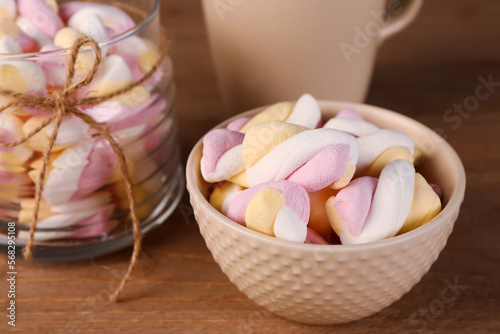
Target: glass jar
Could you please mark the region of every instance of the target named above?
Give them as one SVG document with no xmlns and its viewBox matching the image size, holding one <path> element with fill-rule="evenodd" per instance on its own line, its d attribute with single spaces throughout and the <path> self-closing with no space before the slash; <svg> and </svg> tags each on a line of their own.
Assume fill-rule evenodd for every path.
<svg viewBox="0 0 500 334">
<path fill-rule="evenodd" d="M 93 130 L 74 116 L 67 116 L 59 129 L 45 183 L 34 241 L 34 261 L 66 261 L 86 259 L 115 251 L 133 244 L 132 227 L 125 187 L 118 160 L 108 143 Z M 164 222 L 177 206 L 184 188 L 184 182 L 177 137 L 178 133 L 174 108 L 175 94 L 172 61 L 167 55 L 152 78 L 132 91 L 93 107 L 81 107 L 81 111 L 91 116 L 108 130 L 119 144 L 127 160 L 134 187 L 134 195 L 143 235 Z M 127 18 L 112 10 L 97 8 L 98 15 L 113 14 L 108 21 L 102 20 L 106 25 L 105 30 L 93 25 L 89 18 L 96 19 L 96 14 L 87 17 L 83 14 L 68 23 L 95 39 L 104 33 L 114 36 L 98 40 L 103 54 L 103 62 L 90 85 L 80 88 L 74 95 L 79 98 L 109 93 L 141 79 L 158 60 L 162 35 L 159 18 L 159 0 L 130 0 L 126 1 L 99 1 L 99 4 L 111 5 L 126 12 L 135 23 L 132 28 L 124 29 Z M 15 222 L 16 248 L 18 252 L 27 242 L 34 205 L 35 183 L 39 176 L 44 150 L 54 127 L 50 124 L 25 143 L 13 148 L 0 147 L 0 245 L 7 245 L 7 233 L 13 230 L 10 222 Z M 13 69 L 31 68 L 31 74 L 43 73 L 44 83 L 35 92 L 32 88 L 30 93 L 49 97 L 53 90 L 63 90 L 69 49 L 54 47 L 37 34 L 36 25 L 47 21 L 51 16 L 41 10 L 26 24 L 26 18 L 16 20 L 26 34 L 45 46 L 36 53 L 0 54 L 1 76 Z M 50 116 L 55 111 L 32 108 L 10 108 L 0 114 L 0 141 L 9 142 L 17 140 Z M 93 52 L 81 51 L 76 66 L 76 78 L 85 76 L 93 59 Z M 59 15 L 73 15 L 83 8 L 64 0 L 59 8 Z M 11 78 L 0 78 L 0 89 L 24 89 L 8 83 Z M 0 107 L 9 102 L 8 98 L 0 96 Z M 92 2 L 84 5 L 95 6 Z"/>
</svg>

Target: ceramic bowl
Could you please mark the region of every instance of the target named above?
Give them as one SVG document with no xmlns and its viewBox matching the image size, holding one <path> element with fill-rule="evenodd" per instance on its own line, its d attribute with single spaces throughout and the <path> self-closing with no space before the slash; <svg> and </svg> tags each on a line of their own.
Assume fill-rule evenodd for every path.
<svg viewBox="0 0 500 334">
<path fill-rule="evenodd" d="M 197 143 L 190 154 L 187 165 L 187 186 L 197 222 L 208 247 L 222 270 L 240 290 L 259 305 L 276 314 L 291 320 L 311 324 L 337 324 L 355 320 L 372 315 L 396 301 L 417 284 L 435 261 L 444 247 L 456 221 L 464 196 L 466 180 L 462 162 L 452 147 L 424 125 L 403 115 L 377 107 L 361 104 L 321 101 L 321 107 L 324 121 L 333 117 L 342 108 L 354 108 L 367 120 L 383 128 L 403 131 L 413 138 L 418 148 L 425 153 L 424 163 L 417 168 L 429 182 L 437 183 L 444 191 L 443 211 L 427 224 L 405 234 L 380 241 L 361 245 L 330 245 L 326 246 L 296 243 L 267 236 L 246 228 L 227 218 L 211 206 L 207 200 L 211 187 L 202 179 L 200 171 L 200 161 L 202 153 L 202 139 Z M 239 115 L 219 125 L 218 128 L 239 117 L 256 115 L 263 107 Z"/>
</svg>

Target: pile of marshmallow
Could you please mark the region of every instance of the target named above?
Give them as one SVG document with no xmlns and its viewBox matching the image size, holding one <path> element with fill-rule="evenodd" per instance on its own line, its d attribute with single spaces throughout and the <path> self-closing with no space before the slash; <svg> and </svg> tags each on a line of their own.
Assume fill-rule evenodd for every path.
<svg viewBox="0 0 500 334">
<path fill-rule="evenodd" d="M 57 52 L 71 47 L 78 38 L 88 36 L 99 42 L 110 39 L 134 28 L 137 24 L 125 11 L 109 5 L 78 1 L 62 3 L 59 7 L 56 0 L 0 0 L 0 89 L 46 97 L 56 90 L 62 90 L 65 83 L 67 57 Z M 76 117 L 66 117 L 61 124 L 55 144 L 43 192 L 35 239 L 87 238 L 103 236 L 119 224 L 119 214 L 126 218 L 128 205 L 124 183 L 115 154 L 109 144 L 86 124 Z M 154 207 L 154 202 L 146 200 L 162 185 L 162 170 L 168 152 L 159 149 L 170 131 L 171 124 L 165 120 L 166 99 L 153 90 L 164 76 L 170 75 L 171 63 L 167 60 L 165 66 L 156 72 L 151 80 L 127 93 L 94 107 L 79 108 L 107 128 L 124 150 L 135 187 L 135 197 L 139 204 L 139 218 L 147 217 Z M 42 154 L 54 129 L 49 125 L 25 143 L 13 148 L 0 148 L 0 198 L 2 203 L 0 213 L 3 220 L 17 219 L 20 224 L 30 224 L 34 205 L 33 190 L 42 166 Z M 75 92 L 75 99 L 108 94 L 139 80 L 158 62 L 160 56 L 158 46 L 146 39 L 133 35 L 125 38 L 118 43 L 108 43 L 103 49 L 103 61 L 93 81 Z M 44 122 L 54 111 L 35 108 L 11 107 L 0 114 L 0 140 L 7 142 L 17 141 Z M 75 81 L 85 77 L 93 66 L 94 56 L 92 52 L 81 52 L 76 62 Z M 5 106 L 14 99 L 0 95 L 0 106 Z M 34 57 L 21 58 L 19 54 L 40 52 Z M 27 236 L 20 231 L 19 238 Z"/>
<path fill-rule="evenodd" d="M 302 243 L 327 244 L 357 244 L 373 242 L 398 235 L 419 227 L 433 219 L 441 210 L 441 191 L 437 185 L 429 184 L 421 174 L 415 171 L 414 163 L 421 158 L 412 138 L 404 133 L 380 128 L 364 119 L 353 109 L 343 109 L 323 126 L 318 102 L 307 93 L 295 103 L 289 102 L 275 104 L 252 118 L 240 118 L 228 124 L 226 128 L 211 131 L 204 137 L 201 164 L 201 174 L 207 182 L 216 183 L 209 199 L 212 206 L 232 220 L 246 227 L 270 236 Z"/>
</svg>

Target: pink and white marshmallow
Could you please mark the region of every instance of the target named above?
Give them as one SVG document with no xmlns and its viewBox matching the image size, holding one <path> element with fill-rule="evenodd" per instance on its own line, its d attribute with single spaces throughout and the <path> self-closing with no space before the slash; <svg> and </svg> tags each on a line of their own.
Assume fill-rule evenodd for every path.
<svg viewBox="0 0 500 334">
<path fill-rule="evenodd" d="M 239 132 L 225 129 L 218 129 L 210 132 L 203 138 L 203 156 L 201 160 L 201 172 L 204 179 L 208 182 L 217 182 L 229 179 L 241 173 L 245 170 L 245 165 L 242 153 L 242 146 L 245 135 Z"/>
<path fill-rule="evenodd" d="M 347 184 L 353 176 L 358 159 L 358 148 L 356 138 L 344 132 L 332 129 L 323 128 L 311 130 L 301 126 L 279 121 L 272 121 L 251 127 L 245 136 L 242 148 L 243 158 L 246 169 L 246 178 L 250 187 L 266 182 L 282 180 L 288 180 L 298 183 L 310 192 L 318 191 L 326 187 L 341 188 Z"/>
<path fill-rule="evenodd" d="M 47 45 L 51 45 L 53 42 L 52 38 L 48 36 L 41 31 L 29 20 L 23 16 L 19 16 L 16 20 L 17 26 L 27 35 L 37 42 L 40 47 L 46 46 Z"/>
<path fill-rule="evenodd" d="M 118 164 L 117 159 L 113 151 L 107 142 L 101 140 L 94 143 L 86 142 L 79 145 L 70 147 L 55 156 L 48 170 L 44 189 L 42 193 L 42 197 L 49 205 L 54 206 L 61 205 L 86 196 L 99 189 L 112 181 L 111 177 Z M 35 183 L 39 176 L 41 168 L 41 158 L 32 164 L 33 170 L 28 173 Z"/>
<path fill-rule="evenodd" d="M 10 37 L 16 41 L 22 51 L 26 53 L 34 52 L 38 50 L 38 43 L 28 35 L 24 33 L 12 19 L 5 17 L 0 17 L 0 40 L 7 36 Z"/>
<path fill-rule="evenodd" d="M 150 71 L 158 60 L 160 56 L 158 47 L 150 41 L 137 36 L 132 36 L 119 42 L 114 45 L 113 53 L 120 56 L 125 60 L 131 71 L 134 81 L 137 81 L 143 77 L 146 73 Z M 167 76 L 172 74 L 172 65 L 170 60 L 167 56 L 166 61 L 166 73 L 162 73 L 161 69 L 157 71 L 153 77 L 144 85 L 148 87 L 152 87 L 160 80 L 162 75 L 166 75 Z"/>
<path fill-rule="evenodd" d="M 414 165 L 405 160 L 398 159 L 390 163 L 383 169 L 379 179 L 368 177 L 362 177 L 354 180 L 345 188 L 340 190 L 338 194 L 328 200 L 326 205 L 328 218 L 333 228 L 344 244 L 359 244 L 373 242 L 395 236 L 401 230 L 408 216 L 413 199 L 414 192 L 415 172 Z"/>
<path fill-rule="evenodd" d="M 65 231 L 57 228 L 58 222 L 65 221 L 69 221 L 68 218 L 78 218 L 82 215 L 66 214 L 61 214 L 39 222 L 37 225 L 38 228 L 34 235 L 34 240 L 41 241 L 45 241 L 63 239 L 78 239 L 98 237 L 102 237 L 106 235 L 117 226 L 117 222 L 110 219 L 112 205 L 88 217 L 84 214 L 84 218 L 77 220 L 72 220 L 72 229 Z M 23 230 L 18 232 L 18 240 L 27 240 L 29 236 L 29 231 Z M 56 226 L 53 228 L 42 228 L 38 226 L 41 222 L 41 225 L 47 225 Z"/>
<path fill-rule="evenodd" d="M 278 181 L 261 184 L 238 193 L 231 202 L 227 210 L 227 217 L 238 223 L 256 231 L 272 236 L 283 239 L 303 243 L 306 241 L 307 233 L 307 226 L 310 212 L 309 199 L 306 190 L 296 183 L 287 181 Z"/>
<path fill-rule="evenodd" d="M 112 211 L 112 198 L 110 192 L 97 192 L 79 200 L 72 201 L 62 205 L 56 206 L 51 206 L 43 201 L 40 203 L 39 214 L 40 220 L 36 226 L 40 228 L 62 228 L 71 226 L 78 223 L 82 223 L 87 219 L 102 211 Z M 27 224 L 31 223 L 35 203 L 34 199 L 21 199 L 21 209 L 19 212 L 18 222 L 22 224 Z"/>
<path fill-rule="evenodd" d="M 58 14 L 58 8 L 57 1 L 53 0 L 18 0 L 18 10 L 20 15 L 26 19 L 43 34 L 53 39 L 56 35 L 58 31 L 64 28 L 64 24 Z"/>
<path fill-rule="evenodd" d="M 102 20 L 106 28 L 108 37 L 113 37 L 133 28 L 137 25 L 132 18 L 124 11 L 116 7 L 104 4 L 75 1 L 72 1 L 61 4 L 59 8 L 59 13 L 62 19 L 70 26 L 74 25 L 76 26 L 80 26 L 85 23 L 85 21 L 92 17 L 97 16 Z"/>
<path fill-rule="evenodd" d="M 356 175 L 364 175 L 377 177 L 385 166 L 392 161 L 398 159 L 403 159 L 413 163 L 415 152 L 415 144 L 411 137 L 404 133 L 397 131 L 382 129 L 357 139 L 359 150 L 359 157 L 356 169 Z"/>
</svg>

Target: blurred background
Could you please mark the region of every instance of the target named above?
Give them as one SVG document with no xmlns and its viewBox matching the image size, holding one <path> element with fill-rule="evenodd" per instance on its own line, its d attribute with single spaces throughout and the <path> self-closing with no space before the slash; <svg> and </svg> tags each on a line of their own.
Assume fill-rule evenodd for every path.
<svg viewBox="0 0 500 334">
<path fill-rule="evenodd" d="M 473 94 L 480 75 L 486 76 L 491 73 L 500 80 L 500 0 L 427 0 L 415 22 L 402 32 L 384 43 L 380 50 L 367 103 L 385 107 L 411 116 L 431 127 L 445 127 L 436 120 L 435 113 L 442 114 L 455 103 L 463 102 L 456 97 Z M 202 134 L 221 121 L 230 116 L 223 108 L 212 65 L 200 0 L 163 0 L 162 5 L 162 19 L 173 41 L 173 54 L 178 92 L 177 107 L 181 129 L 193 129 L 180 134 L 185 156 Z M 480 109 L 491 110 L 500 105 L 500 94 L 481 103 Z M 447 131 L 448 140 L 453 142 L 461 131 Z"/>
</svg>

